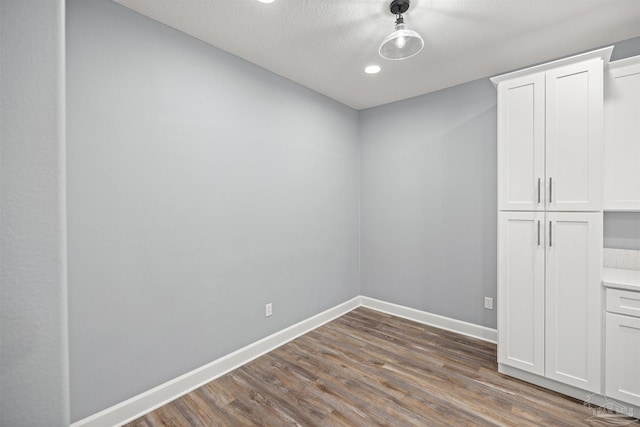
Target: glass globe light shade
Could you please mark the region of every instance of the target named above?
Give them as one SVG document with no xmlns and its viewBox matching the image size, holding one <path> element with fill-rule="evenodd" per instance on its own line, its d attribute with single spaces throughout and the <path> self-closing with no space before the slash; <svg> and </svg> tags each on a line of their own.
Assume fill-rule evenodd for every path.
<svg viewBox="0 0 640 427">
<path fill-rule="evenodd" d="M 380 56 L 389 60 L 396 60 L 405 59 L 415 55 L 421 51 L 424 46 L 424 42 L 421 36 L 415 31 L 407 29 L 406 23 L 398 23 L 395 27 L 395 31 L 386 37 L 380 46 L 379 51 Z"/>
</svg>

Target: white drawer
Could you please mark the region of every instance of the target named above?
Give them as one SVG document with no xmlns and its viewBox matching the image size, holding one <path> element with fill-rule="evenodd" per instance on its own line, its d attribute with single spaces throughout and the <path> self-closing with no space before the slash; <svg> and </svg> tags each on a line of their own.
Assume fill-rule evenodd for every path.
<svg viewBox="0 0 640 427">
<path fill-rule="evenodd" d="M 640 317 L 640 292 L 630 291 L 618 289 L 613 289 L 609 288 L 606 292 L 606 308 L 607 312 L 620 314 L 637 317 Z"/>
</svg>

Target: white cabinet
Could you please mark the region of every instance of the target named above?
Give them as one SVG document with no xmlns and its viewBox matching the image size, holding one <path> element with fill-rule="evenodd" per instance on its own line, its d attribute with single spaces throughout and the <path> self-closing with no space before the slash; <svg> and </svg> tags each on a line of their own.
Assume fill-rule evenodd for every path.
<svg viewBox="0 0 640 427">
<path fill-rule="evenodd" d="M 607 289 L 606 337 L 605 354 L 606 365 L 605 370 L 605 393 L 608 397 L 616 399 L 635 405 L 640 406 L 640 292 L 615 289 Z"/>
<path fill-rule="evenodd" d="M 602 57 L 586 60 L 498 82 L 498 203 L 501 210 L 597 211 L 602 209 L 602 179 L 603 63 Z"/>
<path fill-rule="evenodd" d="M 540 375 L 544 375 L 545 324 L 545 257 L 544 226 L 545 216 L 543 212 L 500 212 L 498 224 L 498 284 L 498 343 L 498 362 Z"/>
<path fill-rule="evenodd" d="M 604 210 L 619 210 L 640 211 L 640 56 L 610 63 L 605 84 L 605 132 L 604 155 Z"/>
<path fill-rule="evenodd" d="M 597 211 L 602 209 L 602 166 L 603 98 L 603 62 L 600 58 L 554 69 L 546 73 L 546 174 L 548 182 L 547 210 L 566 211 Z"/>
<path fill-rule="evenodd" d="M 492 78 L 498 89 L 498 350 L 499 371 L 557 389 L 602 393 L 602 298 L 601 277 L 603 234 L 602 226 L 603 68 L 614 48 L 610 47 Z"/>
<path fill-rule="evenodd" d="M 620 400 L 627 403 L 640 406 L 640 318 L 631 317 L 608 313 L 606 313 L 606 334 L 607 338 L 606 347 L 606 373 L 605 390 L 608 397 Z"/>
<path fill-rule="evenodd" d="M 498 228 L 499 235 L 498 260 L 498 362 L 513 367 L 589 391 L 600 392 L 600 376 L 601 302 L 600 272 L 602 245 L 602 213 L 545 212 L 500 212 Z"/>
<path fill-rule="evenodd" d="M 547 212 L 545 233 L 547 237 L 546 252 L 546 305 L 545 322 L 546 328 L 545 377 L 586 390 L 600 392 L 601 376 L 601 323 L 602 299 L 601 276 L 603 237 L 603 213 L 569 213 Z"/>
<path fill-rule="evenodd" d="M 544 210 L 545 160 L 545 73 L 537 73 L 501 82 L 498 88 L 498 130 L 499 210 Z"/>
</svg>

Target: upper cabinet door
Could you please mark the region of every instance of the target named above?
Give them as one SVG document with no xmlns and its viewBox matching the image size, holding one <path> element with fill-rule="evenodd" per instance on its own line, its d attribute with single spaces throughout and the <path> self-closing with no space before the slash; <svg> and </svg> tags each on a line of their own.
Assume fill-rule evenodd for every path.
<svg viewBox="0 0 640 427">
<path fill-rule="evenodd" d="M 542 72 L 502 82 L 498 86 L 498 202 L 500 210 L 544 210 L 545 124 L 545 73 Z"/>
<path fill-rule="evenodd" d="M 640 57 L 635 57 L 610 64 L 605 87 L 605 101 L 604 184 L 604 210 L 621 210 L 640 211 Z"/>
<path fill-rule="evenodd" d="M 603 105 L 603 64 L 601 59 L 595 59 L 550 70 L 546 74 L 546 182 L 547 210 L 556 211 L 598 211 L 602 209 L 602 149 Z"/>
</svg>

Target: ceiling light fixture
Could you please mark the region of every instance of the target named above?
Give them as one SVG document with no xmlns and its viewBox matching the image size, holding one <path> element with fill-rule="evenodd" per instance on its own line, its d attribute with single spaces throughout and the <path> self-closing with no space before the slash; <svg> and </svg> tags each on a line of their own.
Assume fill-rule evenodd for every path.
<svg viewBox="0 0 640 427">
<path fill-rule="evenodd" d="M 410 0 L 393 0 L 390 5 L 390 10 L 392 14 L 396 15 L 395 31 L 385 38 L 380 46 L 379 51 L 380 56 L 389 60 L 396 60 L 405 59 L 415 55 L 421 51 L 424 46 L 424 42 L 422 38 L 417 32 L 408 29 L 404 21 L 402 14 L 408 10 L 410 5 Z"/>
<path fill-rule="evenodd" d="M 267 3 L 272 3 L 276 0 L 256 0 L 262 3 L 269 4 Z"/>
<path fill-rule="evenodd" d="M 364 69 L 365 73 L 370 74 L 376 74 L 380 72 L 381 68 L 380 66 L 376 65 L 369 65 Z"/>
</svg>

